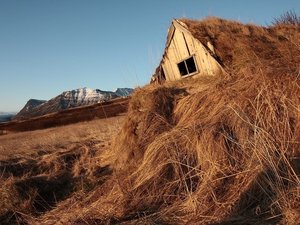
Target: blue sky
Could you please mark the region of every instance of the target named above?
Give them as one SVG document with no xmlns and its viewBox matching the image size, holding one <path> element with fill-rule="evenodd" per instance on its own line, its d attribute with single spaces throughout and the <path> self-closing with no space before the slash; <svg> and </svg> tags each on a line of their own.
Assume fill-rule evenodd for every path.
<svg viewBox="0 0 300 225">
<path fill-rule="evenodd" d="M 187 17 L 195 19 L 199 19 L 209 16 L 214 16 L 264 25 L 269 25 L 274 18 L 291 9 L 300 15 L 300 0 L 173 0 L 78 0 L 0 0 L 0 111 L 19 111 L 30 98 L 48 100 L 64 91 L 83 87 L 98 88 L 104 90 L 112 90 L 118 87 L 132 87 L 141 86 L 147 83 L 159 61 L 164 47 L 167 30 L 173 18 Z"/>
</svg>

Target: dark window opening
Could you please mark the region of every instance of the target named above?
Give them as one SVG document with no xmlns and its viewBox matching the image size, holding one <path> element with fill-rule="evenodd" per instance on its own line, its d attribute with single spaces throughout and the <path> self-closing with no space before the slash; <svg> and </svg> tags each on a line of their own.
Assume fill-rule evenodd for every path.
<svg viewBox="0 0 300 225">
<path fill-rule="evenodd" d="M 188 59 L 187 58 L 186 63 L 188 70 L 189 73 L 193 73 L 197 71 L 194 59 L 193 57 L 192 57 Z"/>
<path fill-rule="evenodd" d="M 184 76 L 197 72 L 197 69 L 194 58 L 193 56 L 177 64 L 178 66 L 179 71 L 182 77 L 183 76 Z"/>
<path fill-rule="evenodd" d="M 181 76 L 184 76 L 188 74 L 188 72 L 184 61 L 180 63 L 179 62 L 178 66 Z"/>
</svg>

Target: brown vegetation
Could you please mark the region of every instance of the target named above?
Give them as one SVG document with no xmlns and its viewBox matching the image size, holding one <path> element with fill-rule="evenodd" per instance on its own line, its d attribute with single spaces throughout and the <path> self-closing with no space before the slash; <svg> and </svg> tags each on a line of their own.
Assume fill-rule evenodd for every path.
<svg viewBox="0 0 300 225">
<path fill-rule="evenodd" d="M 281 76 L 287 73 L 294 73 L 298 74 L 299 70 L 300 54 L 300 47 L 299 43 L 300 37 L 300 26 L 291 24 L 283 24 L 276 26 L 264 27 L 251 24 L 247 24 L 245 25 L 238 22 L 225 20 L 212 17 L 201 21 L 184 19 L 182 21 L 186 23 L 191 33 L 205 45 L 208 41 L 212 43 L 215 48 L 217 59 L 224 65 L 226 70 L 230 73 L 247 73 L 247 75 L 252 76 L 256 74 L 259 68 L 263 68 L 264 73 L 272 73 L 275 75 Z"/>
<path fill-rule="evenodd" d="M 228 75 L 193 79 L 187 79 L 155 86 L 150 85 L 135 91 L 130 101 L 127 114 L 122 128 L 111 147 L 101 150 L 101 146 L 89 145 L 87 141 L 61 151 L 36 155 L 30 159 L 7 159 L 1 162 L 2 167 L 1 190 L 0 202 L 5 202 L 0 211 L 0 223 L 51 224 L 297 224 L 300 219 L 300 150 L 300 113 L 299 48 L 300 44 L 299 27 L 292 25 L 266 28 L 232 22 L 214 18 L 189 24 L 205 38 L 214 36 L 217 55 L 227 68 Z M 270 36 L 271 32 L 282 32 L 282 38 Z M 248 46 L 252 36 L 253 46 Z M 203 28 L 207 33 L 201 34 Z"/>
<path fill-rule="evenodd" d="M 47 115 L 21 121 L 13 121 L 5 123 L 0 123 L 0 134 L 6 134 L 9 132 L 28 131 L 48 128 L 58 126 L 66 125 L 84 121 L 88 121 L 99 118 L 104 118 L 113 117 L 126 112 L 129 100 L 129 98 L 122 98 L 118 99 L 105 102 L 87 106 L 79 107 L 61 111 L 56 113 L 47 114 Z"/>
<path fill-rule="evenodd" d="M 274 19 L 273 24 L 273 25 L 277 26 L 286 25 L 286 24 L 291 25 L 300 25 L 300 16 L 297 15 L 294 10 L 289 10 L 291 11 L 288 11 L 279 17 Z"/>
<path fill-rule="evenodd" d="M 90 122 L 84 122 L 73 125 L 36 131 L 18 133 L 0 136 L 0 224 L 30 224 L 29 220 L 40 215 L 56 206 L 59 202 L 66 199 L 76 192 L 87 192 L 104 182 L 108 175 L 111 174 L 111 169 L 105 166 L 100 166 L 99 161 L 99 156 L 106 150 L 110 148 L 112 137 L 119 129 L 124 117 L 114 117 L 114 118 L 94 120 Z"/>
<path fill-rule="evenodd" d="M 147 100 L 140 97 L 145 90 L 141 91 L 137 100 L 134 95 L 129 109 L 130 119 L 126 120 L 122 134 L 122 145 L 116 145 L 116 169 L 119 179 L 119 183 L 125 193 L 126 213 L 131 214 L 137 213 L 149 215 L 148 223 L 183 224 L 274 224 L 287 219 L 289 214 L 298 217 L 289 219 L 288 224 L 295 224 L 299 219 L 299 179 L 295 173 L 297 169 L 293 164 L 299 165 L 299 126 L 299 97 L 300 93 L 299 82 L 293 78 L 287 77 L 279 81 L 263 75 L 259 78 L 242 78 L 226 81 L 221 80 L 197 81 L 197 86 L 203 82 L 207 87 L 203 86 L 199 89 L 190 90 L 191 84 L 187 86 L 160 87 L 147 93 Z"/>
</svg>

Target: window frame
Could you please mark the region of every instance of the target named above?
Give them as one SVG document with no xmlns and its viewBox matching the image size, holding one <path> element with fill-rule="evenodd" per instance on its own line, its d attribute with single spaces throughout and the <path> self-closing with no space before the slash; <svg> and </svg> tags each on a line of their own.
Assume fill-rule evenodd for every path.
<svg viewBox="0 0 300 225">
<path fill-rule="evenodd" d="M 183 78 L 192 76 L 198 73 L 199 73 L 199 71 L 196 61 L 195 54 L 194 54 L 192 55 L 191 55 L 178 62 L 176 65 L 177 65 L 177 68 L 179 72 L 179 75 Z M 187 66 L 186 62 L 188 59 L 192 58 L 193 58 L 193 59 L 195 66 L 196 70 L 195 72 L 189 73 L 188 66 Z M 186 75 L 181 75 L 180 69 L 179 68 L 179 64 L 181 63 L 184 62 L 185 67 L 187 72 L 188 72 Z"/>
</svg>

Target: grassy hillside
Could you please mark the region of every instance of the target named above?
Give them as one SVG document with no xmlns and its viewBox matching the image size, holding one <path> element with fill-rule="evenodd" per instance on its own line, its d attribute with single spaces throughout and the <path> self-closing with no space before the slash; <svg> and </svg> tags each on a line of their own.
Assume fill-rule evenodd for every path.
<svg viewBox="0 0 300 225">
<path fill-rule="evenodd" d="M 50 152 L 44 151 L 24 157 L 14 158 L 7 157 L 0 162 L 2 172 L 0 201 L 2 205 L 0 213 L 0 224 L 22 223 L 28 224 L 229 224 L 297 224 L 300 219 L 300 89 L 299 26 L 283 24 L 272 27 L 261 27 L 213 18 L 200 21 L 185 21 L 203 41 L 210 40 L 216 47 L 216 56 L 226 67 L 227 75 L 186 79 L 161 85 L 149 85 L 136 90 L 129 102 L 128 111 L 120 131 L 114 138 L 113 144 L 109 147 L 102 148 L 100 142 L 79 139 L 78 143 L 64 145 L 56 151 L 54 142 L 40 149 L 54 148 Z"/>
<path fill-rule="evenodd" d="M 0 123 L 0 134 L 6 134 L 12 132 L 28 131 L 48 128 L 53 127 L 66 125 L 84 121 L 88 121 L 93 120 L 99 118 L 104 118 L 113 117 L 126 112 L 128 106 L 129 98 L 121 98 L 102 103 L 98 103 L 93 105 L 84 106 L 60 111 L 56 113 L 51 113 L 43 116 L 35 117 L 31 119 L 24 120 L 18 121 L 13 121 L 5 123 Z"/>
</svg>

